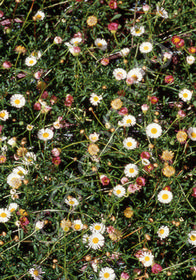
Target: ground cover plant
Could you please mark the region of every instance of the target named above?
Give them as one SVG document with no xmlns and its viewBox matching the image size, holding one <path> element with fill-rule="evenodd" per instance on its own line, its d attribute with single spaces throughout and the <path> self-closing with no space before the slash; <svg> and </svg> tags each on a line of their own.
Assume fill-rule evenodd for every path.
<svg viewBox="0 0 196 280">
<path fill-rule="evenodd" d="M 196 198 L 195 144 L 196 138 L 196 101 L 195 97 L 196 81 L 195 67 L 196 45 L 195 24 L 196 4 L 194 0 L 157 1 L 75 0 L 60 1 L 1 0 L 0 5 L 0 184 L 0 279 L 55 279 L 64 280 L 83 279 L 118 280 L 137 279 L 194 279 L 196 272 L 195 252 L 196 242 L 195 202 Z"/>
</svg>

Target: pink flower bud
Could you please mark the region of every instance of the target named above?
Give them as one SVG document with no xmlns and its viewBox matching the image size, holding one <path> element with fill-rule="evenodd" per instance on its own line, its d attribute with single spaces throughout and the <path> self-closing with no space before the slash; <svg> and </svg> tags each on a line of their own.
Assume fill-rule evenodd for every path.
<svg viewBox="0 0 196 280">
<path fill-rule="evenodd" d="M 51 152 L 54 157 L 58 157 L 60 154 L 60 149 L 58 148 L 53 148 L 53 150 Z"/>
<path fill-rule="evenodd" d="M 0 18 L 4 16 L 4 12 L 0 10 Z"/>
<path fill-rule="evenodd" d="M 141 107 L 143 113 L 146 113 L 148 111 L 149 107 L 147 104 L 143 104 Z"/>
<path fill-rule="evenodd" d="M 162 269 L 161 265 L 155 263 L 152 267 L 151 269 L 153 274 L 154 273 L 157 274 L 162 271 Z"/>
<path fill-rule="evenodd" d="M 194 197 L 196 197 L 196 187 L 194 187 L 192 188 L 193 192 L 192 195 Z"/>
<path fill-rule="evenodd" d="M 171 75 L 167 75 L 165 78 L 165 83 L 170 84 L 174 82 L 174 77 Z"/>
<path fill-rule="evenodd" d="M 118 8 L 117 3 L 117 1 L 113 0 L 111 0 L 109 3 L 109 7 L 112 9 L 117 9 Z"/>
<path fill-rule="evenodd" d="M 158 101 L 159 100 L 158 97 L 154 96 L 153 95 L 150 99 L 151 104 L 156 104 Z"/>
<path fill-rule="evenodd" d="M 120 276 L 120 280 L 128 280 L 130 277 L 128 273 L 122 272 Z"/>
<path fill-rule="evenodd" d="M 61 44 L 63 40 L 60 36 L 56 36 L 54 39 L 54 43 L 57 44 Z"/>
<path fill-rule="evenodd" d="M 107 58 L 103 58 L 100 62 L 103 66 L 107 66 L 109 64 L 110 60 Z"/>
<path fill-rule="evenodd" d="M 121 183 L 122 185 L 126 184 L 129 180 L 127 177 L 123 177 L 122 179 L 121 177 Z"/>
<path fill-rule="evenodd" d="M 38 111 L 41 110 L 41 104 L 38 102 L 36 102 L 33 107 L 34 109 L 34 110 Z"/>
<path fill-rule="evenodd" d="M 107 230 L 107 233 L 113 233 L 114 231 L 115 230 L 113 226 L 108 226 L 106 230 Z"/>
<path fill-rule="evenodd" d="M 186 115 L 186 114 L 183 110 L 179 110 L 177 115 L 180 117 L 185 117 Z"/>
<path fill-rule="evenodd" d="M 113 22 L 109 24 L 108 25 L 108 30 L 112 32 L 112 33 L 116 33 L 117 30 L 119 25 L 118 23 Z"/>
<path fill-rule="evenodd" d="M 37 80 L 40 79 L 42 74 L 43 74 L 43 70 L 40 70 L 34 73 L 35 80 L 36 78 Z"/>
<path fill-rule="evenodd" d="M 65 106 L 70 107 L 71 106 L 73 101 L 74 101 L 73 96 L 72 97 L 69 93 L 66 97 L 66 99 L 64 103 Z"/>
<path fill-rule="evenodd" d="M 110 181 L 109 178 L 105 175 L 101 175 L 100 178 L 101 182 L 103 186 L 108 185 L 109 185 Z"/>
<path fill-rule="evenodd" d="M 46 91 L 44 91 L 41 96 L 42 99 L 46 99 L 48 96 L 48 92 Z"/>
<path fill-rule="evenodd" d="M 8 69 L 12 67 L 12 65 L 9 61 L 5 61 L 5 63 L 4 61 L 2 66 L 4 69 Z"/>
<path fill-rule="evenodd" d="M 128 109 L 126 107 L 124 107 L 122 108 L 118 111 L 119 116 L 120 115 L 127 115 L 128 113 Z"/>
<path fill-rule="evenodd" d="M 60 157 L 53 157 L 52 159 L 52 163 L 57 166 L 61 163 L 61 161 Z"/>
<path fill-rule="evenodd" d="M 141 177 L 139 177 L 136 179 L 136 183 L 140 186 L 145 186 L 146 181 L 145 178 Z"/>
<path fill-rule="evenodd" d="M 141 153 L 140 156 L 142 159 L 149 159 L 150 157 L 150 153 L 145 151 Z"/>
<path fill-rule="evenodd" d="M 144 4 L 142 8 L 144 12 L 145 12 L 149 11 L 150 7 L 149 5 L 145 4 L 145 6 Z"/>
<path fill-rule="evenodd" d="M 170 186 L 166 186 L 162 189 L 164 190 L 171 191 L 171 187 Z"/>
<path fill-rule="evenodd" d="M 0 125 L 0 134 L 1 134 L 3 127 L 4 126 Z"/>
</svg>

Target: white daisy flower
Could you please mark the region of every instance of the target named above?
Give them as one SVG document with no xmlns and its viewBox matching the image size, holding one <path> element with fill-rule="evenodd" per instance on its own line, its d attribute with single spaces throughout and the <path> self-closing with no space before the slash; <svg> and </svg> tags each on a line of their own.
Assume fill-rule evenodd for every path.
<svg viewBox="0 0 196 280">
<path fill-rule="evenodd" d="M 168 237 L 169 235 L 169 228 L 166 226 L 161 226 L 158 230 L 157 232 L 158 236 L 161 240 Z"/>
<path fill-rule="evenodd" d="M 46 141 L 52 139 L 54 134 L 52 130 L 47 128 L 46 129 L 42 129 L 38 131 L 38 138 L 41 140 Z"/>
<path fill-rule="evenodd" d="M 32 131 L 34 127 L 33 125 L 29 124 L 26 126 L 26 128 L 28 131 Z"/>
<path fill-rule="evenodd" d="M 128 85 L 129 83 L 131 84 L 135 84 L 139 83 L 142 79 L 145 73 L 144 72 L 141 68 L 134 68 L 128 72 L 127 75 L 127 81 Z"/>
<path fill-rule="evenodd" d="M 0 120 L 5 121 L 9 118 L 9 114 L 7 110 L 3 110 L 1 111 L 0 112 Z"/>
<path fill-rule="evenodd" d="M 130 115 L 126 115 L 122 120 L 123 126 L 127 127 L 134 126 L 136 123 L 136 118 L 134 116 Z"/>
<path fill-rule="evenodd" d="M 139 259 L 143 264 L 145 267 L 148 267 L 152 265 L 153 263 L 154 257 L 151 253 L 147 252 L 143 252 L 140 258 Z"/>
<path fill-rule="evenodd" d="M 71 39 L 70 42 L 72 45 L 77 46 L 82 42 L 82 38 L 80 37 L 75 37 Z"/>
<path fill-rule="evenodd" d="M 145 166 L 150 164 L 150 161 L 149 160 L 144 158 L 143 160 L 142 158 L 142 164 L 145 165 Z"/>
<path fill-rule="evenodd" d="M 130 137 L 126 138 L 125 138 L 123 142 L 123 145 L 126 149 L 131 150 L 135 149 L 137 146 L 137 142 L 134 138 Z"/>
<path fill-rule="evenodd" d="M 9 210 L 5 208 L 1 208 L 0 211 L 0 223 L 4 223 L 8 221 L 10 218 L 11 214 Z"/>
<path fill-rule="evenodd" d="M 121 80 L 126 78 L 127 74 L 127 73 L 124 69 L 120 68 L 116 68 L 115 70 L 114 68 L 113 74 L 116 80 Z"/>
<path fill-rule="evenodd" d="M 40 59 L 42 54 L 41 55 L 41 51 L 34 51 L 31 53 L 31 57 L 33 57 L 37 59 L 38 61 Z"/>
<path fill-rule="evenodd" d="M 7 142 L 9 145 L 13 147 L 16 146 L 16 139 L 17 138 L 14 137 L 10 138 Z"/>
<path fill-rule="evenodd" d="M 106 268 L 102 268 L 99 273 L 99 279 L 102 280 L 113 280 L 117 277 L 116 276 L 113 269 L 109 267 L 104 267 Z"/>
<path fill-rule="evenodd" d="M 103 234 L 105 230 L 105 225 L 102 223 L 92 223 L 94 224 L 90 225 L 89 229 L 94 233 L 97 232 Z"/>
<path fill-rule="evenodd" d="M 85 244 L 88 242 L 89 236 L 88 234 L 84 234 L 82 237 L 82 242 Z"/>
<path fill-rule="evenodd" d="M 123 197 L 124 196 L 126 192 L 125 188 L 121 185 L 117 185 L 117 186 L 113 188 L 113 192 L 115 196 L 116 195 L 118 197 Z"/>
<path fill-rule="evenodd" d="M 153 123 L 149 124 L 146 128 L 146 133 L 148 137 L 152 138 L 156 138 L 160 137 L 162 133 L 162 129 L 160 125 L 156 123 Z"/>
<path fill-rule="evenodd" d="M 24 157 L 23 159 L 23 163 L 27 165 L 33 165 L 34 164 L 36 160 L 36 156 L 35 153 L 31 152 L 27 152 Z"/>
<path fill-rule="evenodd" d="M 35 229 L 38 230 L 42 229 L 44 227 L 45 223 L 44 221 L 37 221 L 35 225 Z"/>
<path fill-rule="evenodd" d="M 188 237 L 188 243 L 190 243 L 192 245 L 196 246 L 196 231 L 191 231 L 188 235 L 189 239 Z"/>
<path fill-rule="evenodd" d="M 140 46 L 139 48 L 141 53 L 148 53 L 152 51 L 153 47 L 153 45 L 149 42 L 143 42 Z"/>
<path fill-rule="evenodd" d="M 21 178 L 22 180 L 27 173 L 28 175 L 28 171 L 23 168 L 24 167 L 19 166 L 15 168 L 14 168 L 12 172 L 13 173 L 14 173 L 20 176 Z"/>
<path fill-rule="evenodd" d="M 34 280 L 41 280 L 42 278 L 42 274 L 46 273 L 44 272 L 43 272 L 40 266 L 34 266 L 34 268 L 32 268 L 28 271 L 31 276 L 32 276 Z"/>
<path fill-rule="evenodd" d="M 93 93 L 92 93 L 90 97 L 90 103 L 95 106 L 97 106 L 100 102 L 102 100 L 102 96 L 98 96 L 97 94 Z"/>
<path fill-rule="evenodd" d="M 35 17 L 34 15 L 35 20 L 43 20 L 45 17 L 45 13 L 41 11 L 38 11 L 35 15 Z"/>
<path fill-rule="evenodd" d="M 7 180 L 7 184 L 11 187 L 17 189 L 22 185 L 21 176 L 15 173 L 12 173 L 8 175 Z"/>
<path fill-rule="evenodd" d="M 99 133 L 98 135 L 95 131 L 94 133 L 89 135 L 89 140 L 94 143 L 98 141 L 99 139 Z"/>
<path fill-rule="evenodd" d="M 90 236 L 89 237 L 88 242 L 88 246 L 93 249 L 95 250 L 99 249 L 99 248 L 104 246 L 104 236 L 101 234 L 96 232 L 94 233 Z"/>
<path fill-rule="evenodd" d="M 158 197 L 159 202 L 166 204 L 170 203 L 173 198 L 173 195 L 171 191 L 165 190 L 163 190 L 159 192 Z"/>
<path fill-rule="evenodd" d="M 185 102 L 190 101 L 192 97 L 192 92 L 191 91 L 187 89 L 184 89 L 179 92 L 179 97 Z"/>
<path fill-rule="evenodd" d="M 196 141 L 196 127 L 190 127 L 187 131 L 189 137 L 192 141 Z"/>
<path fill-rule="evenodd" d="M 24 99 L 23 95 L 19 94 L 15 94 L 10 98 L 10 102 L 12 106 L 16 108 L 20 108 L 24 106 L 26 101 L 25 102 L 25 97 Z"/>
<path fill-rule="evenodd" d="M 18 206 L 18 204 L 16 203 L 10 203 L 8 207 L 8 209 L 11 213 L 17 210 Z"/>
<path fill-rule="evenodd" d="M 135 26 L 131 28 L 131 34 L 134 36 L 141 36 L 145 31 L 144 26 L 139 26 L 141 27 Z"/>
<path fill-rule="evenodd" d="M 83 225 L 81 220 L 79 219 L 74 221 L 73 220 L 72 227 L 74 231 L 79 231 L 83 229 Z"/>
<path fill-rule="evenodd" d="M 192 65 L 195 61 L 195 57 L 191 55 L 186 57 L 186 62 L 190 65 Z"/>
<path fill-rule="evenodd" d="M 128 56 L 129 52 L 130 54 L 130 49 L 128 48 L 123 48 L 120 52 L 120 54 L 124 57 Z"/>
<path fill-rule="evenodd" d="M 95 46 L 104 51 L 107 49 L 107 44 L 106 40 L 98 38 L 97 38 L 94 43 L 95 43 Z"/>
<path fill-rule="evenodd" d="M 139 172 L 137 165 L 133 164 L 129 164 L 125 166 L 124 172 L 127 177 L 136 177 Z"/>
<path fill-rule="evenodd" d="M 30 56 L 25 59 L 25 64 L 28 66 L 34 66 L 37 62 L 37 60 L 34 56 Z"/>
<path fill-rule="evenodd" d="M 168 14 L 166 10 L 162 7 L 160 9 L 159 5 L 156 6 L 157 12 L 157 14 L 163 18 L 167 19 L 168 18 Z"/>
<path fill-rule="evenodd" d="M 65 198 L 65 203 L 70 206 L 74 207 L 78 205 L 79 205 L 79 203 L 77 199 L 69 196 L 66 200 Z"/>
</svg>

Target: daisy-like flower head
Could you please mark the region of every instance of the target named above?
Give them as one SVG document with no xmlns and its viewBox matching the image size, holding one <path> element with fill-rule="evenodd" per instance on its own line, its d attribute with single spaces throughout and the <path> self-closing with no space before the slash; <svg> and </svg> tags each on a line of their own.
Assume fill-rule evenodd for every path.
<svg viewBox="0 0 196 280">
<path fill-rule="evenodd" d="M 161 158 L 165 161 L 169 161 L 173 159 L 174 155 L 175 154 L 171 151 L 166 150 L 162 152 L 162 154 Z"/>
<path fill-rule="evenodd" d="M 37 60 L 34 56 L 30 56 L 25 59 L 25 64 L 28 66 L 34 66 L 37 62 Z"/>
<path fill-rule="evenodd" d="M 144 26 L 139 26 L 141 27 L 135 26 L 131 28 L 131 34 L 134 36 L 141 36 L 145 31 Z"/>
<path fill-rule="evenodd" d="M 11 213 L 8 209 L 4 208 L 1 208 L 0 211 L 0 223 L 4 223 L 8 221 L 10 219 Z"/>
<path fill-rule="evenodd" d="M 25 102 L 25 97 L 24 99 L 23 95 L 19 94 L 15 94 L 10 98 L 10 102 L 12 106 L 16 108 L 20 108 L 24 106 L 26 101 Z"/>
<path fill-rule="evenodd" d="M 1 111 L 0 112 L 0 120 L 5 121 L 9 118 L 9 114 L 7 110 L 3 110 Z"/>
<path fill-rule="evenodd" d="M 102 223 L 92 223 L 94 224 L 90 225 L 89 229 L 94 233 L 99 233 L 103 234 L 105 230 L 105 225 Z"/>
<path fill-rule="evenodd" d="M 113 192 L 115 196 L 116 195 L 118 197 L 123 197 L 124 196 L 126 192 L 125 188 L 121 185 L 117 185 L 117 186 L 113 188 Z"/>
<path fill-rule="evenodd" d="M 69 198 L 65 199 L 65 203 L 70 206 L 74 207 L 78 205 L 79 205 L 79 203 L 77 199 L 69 196 L 67 197 Z"/>
<path fill-rule="evenodd" d="M 179 97 L 185 102 L 190 101 L 192 97 L 192 92 L 191 91 L 187 89 L 184 89 L 179 92 Z"/>
<path fill-rule="evenodd" d="M 159 192 L 158 197 L 159 202 L 166 204 L 170 203 L 172 201 L 173 197 L 173 195 L 171 191 L 165 190 L 163 190 Z"/>
<path fill-rule="evenodd" d="M 113 74 L 116 80 L 121 80 L 126 78 L 127 74 L 127 73 L 124 69 L 120 68 L 116 68 L 115 70 L 114 68 Z"/>
<path fill-rule="evenodd" d="M 99 249 L 99 248 L 104 246 L 104 236 L 100 233 L 97 232 L 93 233 L 90 237 L 89 235 L 88 242 L 88 246 L 93 249 L 95 250 Z"/>
<path fill-rule="evenodd" d="M 122 107 L 123 103 L 120 98 L 117 98 L 111 101 L 111 107 L 116 110 L 120 109 Z"/>
<path fill-rule="evenodd" d="M 89 140 L 94 143 L 98 141 L 99 139 L 99 133 L 98 135 L 95 131 L 94 133 L 89 135 Z"/>
<path fill-rule="evenodd" d="M 43 272 L 40 266 L 34 266 L 34 268 L 32 268 L 29 270 L 29 274 L 33 277 L 34 280 L 38 280 L 42 279 L 42 274 L 46 273 L 44 272 Z"/>
<path fill-rule="evenodd" d="M 71 39 L 70 42 L 72 45 L 77 46 L 82 42 L 82 38 L 80 37 L 75 37 Z"/>
<path fill-rule="evenodd" d="M 16 211 L 17 207 L 18 209 L 18 204 L 16 203 L 10 203 L 8 207 L 8 209 L 11 213 L 15 211 Z"/>
<path fill-rule="evenodd" d="M 7 182 L 9 186 L 15 189 L 17 189 L 22 185 L 21 176 L 15 173 L 10 173 L 12 174 L 9 174 L 7 178 Z"/>
<path fill-rule="evenodd" d="M 32 131 L 34 127 L 33 125 L 29 124 L 26 126 L 26 128 L 28 131 Z"/>
<path fill-rule="evenodd" d="M 74 231 L 79 231 L 83 229 L 83 225 L 81 220 L 79 219 L 74 221 L 73 220 L 72 227 Z"/>
<path fill-rule="evenodd" d="M 126 176 L 130 178 L 130 177 L 134 178 L 132 177 L 136 177 L 139 172 L 138 169 L 137 165 L 133 164 L 129 164 L 125 166 L 124 172 Z"/>
<path fill-rule="evenodd" d="M 25 175 L 29 172 L 23 168 L 24 167 L 19 166 L 15 168 L 14 168 L 12 172 L 13 173 L 19 175 L 21 178 L 22 180 L 24 178 L 24 174 Z"/>
<path fill-rule="evenodd" d="M 37 221 L 35 225 L 35 229 L 38 230 L 42 229 L 44 227 L 45 223 L 44 221 Z"/>
<path fill-rule="evenodd" d="M 147 252 L 143 252 L 141 257 L 139 259 L 143 264 L 145 267 L 148 267 L 152 265 L 153 263 L 154 257 L 151 253 Z"/>
<path fill-rule="evenodd" d="M 120 54 L 124 57 L 128 56 L 129 52 L 130 54 L 130 49 L 128 48 L 123 48 L 120 52 Z"/>
<path fill-rule="evenodd" d="M 36 156 L 35 153 L 31 152 L 27 152 L 24 157 L 23 159 L 23 163 L 27 165 L 33 165 L 34 164 L 36 160 Z"/>
<path fill-rule="evenodd" d="M 176 135 L 177 140 L 182 144 L 186 142 L 185 141 L 187 140 L 187 133 L 185 131 L 181 130 L 179 130 Z"/>
<path fill-rule="evenodd" d="M 175 168 L 174 167 L 167 164 L 165 164 L 164 168 L 162 170 L 163 174 L 167 177 L 170 177 L 174 175 L 175 173 Z"/>
<path fill-rule="evenodd" d="M 45 13 L 41 11 L 39 11 L 35 14 L 34 19 L 37 20 L 43 20 L 45 17 Z"/>
<path fill-rule="evenodd" d="M 168 237 L 169 235 L 169 228 L 166 226 L 161 226 L 158 230 L 157 232 L 158 236 L 161 240 Z"/>
<path fill-rule="evenodd" d="M 104 51 L 107 49 L 107 43 L 105 39 L 103 39 L 97 38 L 94 43 L 95 43 L 95 46 Z"/>
<path fill-rule="evenodd" d="M 188 235 L 188 243 L 190 243 L 192 245 L 196 246 L 196 231 L 191 231 Z"/>
<path fill-rule="evenodd" d="M 195 61 L 195 57 L 191 55 L 192 56 L 187 56 L 186 58 L 186 62 L 190 65 L 192 65 Z"/>
<path fill-rule="evenodd" d="M 152 51 L 153 47 L 153 45 L 149 42 L 143 42 L 140 46 L 139 48 L 141 53 L 148 53 Z"/>
<path fill-rule="evenodd" d="M 92 15 L 93 16 L 89 16 L 87 19 L 87 25 L 91 27 L 95 26 L 96 25 L 98 21 L 96 16 Z"/>
<path fill-rule="evenodd" d="M 158 15 L 163 18 L 167 19 L 168 18 L 168 14 L 166 10 L 162 7 L 160 8 L 158 4 L 156 7 L 157 11 L 157 15 Z"/>
<path fill-rule="evenodd" d="M 104 267 L 106 268 L 102 268 L 99 273 L 99 279 L 102 280 L 113 280 L 117 277 L 116 276 L 113 269 L 109 267 Z"/>
<path fill-rule="evenodd" d="M 93 93 L 92 92 L 90 99 L 90 103 L 95 106 L 97 106 L 100 102 L 102 100 L 102 96 L 98 96 L 97 94 Z"/>
<path fill-rule="evenodd" d="M 145 73 L 144 72 L 141 68 L 134 68 L 128 72 L 127 75 L 127 81 L 126 79 L 127 84 L 135 84 L 139 83 L 142 79 Z"/>
<path fill-rule="evenodd" d="M 135 149 L 137 146 L 137 142 L 134 138 L 130 137 L 126 138 L 125 138 L 123 142 L 123 145 L 126 149 L 131 150 Z"/>
<path fill-rule="evenodd" d="M 156 138 L 160 137 L 162 133 L 162 129 L 160 125 L 156 123 L 153 123 L 149 124 L 146 128 L 146 133 L 148 137 L 152 138 Z"/>
<path fill-rule="evenodd" d="M 136 123 L 136 118 L 134 116 L 130 115 L 126 115 L 122 120 L 122 122 L 123 126 L 127 127 L 134 126 Z"/>
<path fill-rule="evenodd" d="M 45 141 L 49 140 L 53 138 L 53 134 L 54 134 L 52 130 L 47 128 L 46 129 L 42 129 L 38 131 L 38 138 L 41 140 Z"/>
<path fill-rule="evenodd" d="M 187 132 L 189 137 L 192 141 L 196 141 L 196 127 L 190 127 Z"/>
</svg>

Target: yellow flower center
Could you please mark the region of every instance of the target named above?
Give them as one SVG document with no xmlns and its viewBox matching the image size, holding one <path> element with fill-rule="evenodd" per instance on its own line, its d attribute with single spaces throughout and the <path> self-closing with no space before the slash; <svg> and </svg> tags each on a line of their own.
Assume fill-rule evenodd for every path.
<svg viewBox="0 0 196 280">
<path fill-rule="evenodd" d="M 191 135 L 192 138 L 196 138 L 196 133 L 194 132 L 192 132 Z"/>
<path fill-rule="evenodd" d="M 138 79 L 137 74 L 136 76 L 135 74 L 131 76 L 132 79 L 136 81 Z"/>
<path fill-rule="evenodd" d="M 161 235 L 164 234 L 164 229 L 161 229 L 159 232 Z"/>
<path fill-rule="evenodd" d="M 33 64 L 34 62 L 35 61 L 31 59 L 30 61 L 29 59 L 29 64 Z"/>
<path fill-rule="evenodd" d="M 152 134 L 156 134 L 157 133 L 157 129 L 156 128 L 152 128 L 151 131 Z"/>
<path fill-rule="evenodd" d="M 175 38 L 174 41 L 175 44 L 180 42 L 180 38 Z"/>
<path fill-rule="evenodd" d="M 74 226 L 75 230 L 79 230 L 81 228 L 80 224 L 77 224 Z"/>
<path fill-rule="evenodd" d="M 133 122 L 131 121 L 133 120 L 130 119 L 126 120 L 126 122 L 127 124 L 131 124 Z"/>
<path fill-rule="evenodd" d="M 106 278 L 106 279 L 110 277 L 110 275 L 107 271 L 105 274 L 104 272 L 104 278 Z"/>
<path fill-rule="evenodd" d="M 16 105 L 20 104 L 20 100 L 18 99 L 17 98 L 14 102 Z"/>
<path fill-rule="evenodd" d="M 6 114 L 4 113 L 6 112 L 1 112 L 0 114 L 0 118 L 4 118 Z"/>
<path fill-rule="evenodd" d="M 196 235 L 191 235 L 190 238 L 192 241 L 196 241 Z"/>
<path fill-rule="evenodd" d="M 118 189 L 116 192 L 118 195 L 121 194 L 121 190 Z"/>
<path fill-rule="evenodd" d="M 163 194 L 162 197 L 162 199 L 167 200 L 169 198 L 168 194 Z"/>
<path fill-rule="evenodd" d="M 99 42 L 97 45 L 98 47 L 102 47 L 102 43 Z"/>
<path fill-rule="evenodd" d="M 38 14 L 36 17 L 37 19 L 41 19 L 42 17 L 42 16 Z"/>
<path fill-rule="evenodd" d="M 140 29 L 136 29 L 135 32 L 136 34 L 140 34 L 141 32 L 141 30 Z"/>
<path fill-rule="evenodd" d="M 3 218 L 7 217 L 7 214 L 4 212 L 0 214 L 1 217 Z"/>
<path fill-rule="evenodd" d="M 130 168 L 129 171 L 130 173 L 134 173 L 134 168 Z"/>
<path fill-rule="evenodd" d="M 94 237 L 92 241 L 95 245 L 96 244 L 100 241 L 99 240 L 96 236 L 95 239 Z"/>
<path fill-rule="evenodd" d="M 127 142 L 127 146 L 130 147 L 132 146 L 132 142 Z"/>
<path fill-rule="evenodd" d="M 44 134 L 43 132 L 43 137 L 46 138 L 48 138 L 49 134 L 50 133 L 45 132 Z"/>
<path fill-rule="evenodd" d="M 74 201 L 72 200 L 70 200 L 69 203 L 70 205 L 74 205 Z"/>
<path fill-rule="evenodd" d="M 17 173 L 18 175 L 23 176 L 24 175 L 22 171 L 20 169 Z"/>
<path fill-rule="evenodd" d="M 148 256 L 147 255 L 144 259 L 146 262 L 150 260 L 150 257 Z"/>
<path fill-rule="evenodd" d="M 183 93 L 183 97 L 186 98 L 188 97 L 188 94 L 187 93 Z"/>
<path fill-rule="evenodd" d="M 99 99 L 96 95 L 93 99 L 96 103 Z"/>
<path fill-rule="evenodd" d="M 144 50 L 146 51 L 150 49 L 149 48 L 148 46 L 144 46 Z"/>
<path fill-rule="evenodd" d="M 94 230 L 100 230 L 101 228 L 101 226 L 100 225 L 96 225 L 94 228 L 96 229 Z"/>
<path fill-rule="evenodd" d="M 39 276 L 39 274 L 38 270 L 34 270 L 33 273 L 35 276 Z"/>
</svg>

